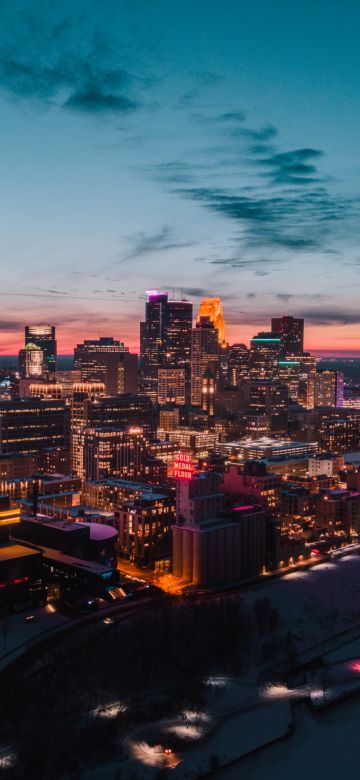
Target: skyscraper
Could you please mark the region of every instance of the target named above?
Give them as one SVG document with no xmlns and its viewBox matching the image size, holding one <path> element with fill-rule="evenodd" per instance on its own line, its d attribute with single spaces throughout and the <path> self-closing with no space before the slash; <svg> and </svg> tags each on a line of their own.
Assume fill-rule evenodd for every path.
<svg viewBox="0 0 360 780">
<path fill-rule="evenodd" d="M 250 375 L 251 379 L 261 380 L 266 379 L 273 379 L 277 378 L 278 372 L 278 366 L 281 349 L 281 340 L 280 336 L 276 335 L 272 332 L 260 332 L 250 340 Z"/>
<path fill-rule="evenodd" d="M 56 340 L 55 327 L 50 325 L 27 325 L 25 328 L 25 347 L 31 343 L 42 349 L 44 354 L 44 377 L 53 380 L 55 379 L 56 371 L 57 341 Z"/>
<path fill-rule="evenodd" d="M 144 435 L 141 427 L 118 428 L 100 427 L 85 428 L 83 432 L 84 460 L 84 475 L 86 480 L 99 480 L 107 477 L 140 480 L 142 475 L 142 456 L 144 449 Z"/>
<path fill-rule="evenodd" d="M 213 323 L 207 315 L 200 318 L 192 332 L 191 374 L 191 404 L 197 406 L 202 406 L 202 381 L 206 370 L 210 368 L 212 374 L 215 379 L 218 372 L 219 360 L 220 352 L 221 348 L 219 343 L 218 332 Z"/>
<path fill-rule="evenodd" d="M 316 372 L 315 381 L 315 406 L 342 407 L 343 405 L 344 376 L 340 371 L 324 370 L 320 370 Z"/>
<path fill-rule="evenodd" d="M 33 343 L 29 342 L 24 348 L 19 351 L 19 368 L 20 378 L 25 380 L 30 379 L 42 379 L 44 375 L 44 352 L 42 348 Z"/>
<path fill-rule="evenodd" d="M 145 320 L 140 323 L 140 349 L 141 383 L 143 392 L 156 402 L 158 394 L 158 369 L 163 368 L 183 368 L 185 372 L 186 387 L 189 388 L 190 380 L 191 335 L 192 323 L 192 304 L 186 300 L 168 300 L 168 293 L 160 293 L 156 291 L 149 291 L 149 299 L 146 304 Z"/>
<path fill-rule="evenodd" d="M 196 321 L 199 322 L 201 317 L 209 317 L 209 318 L 218 332 L 218 336 L 219 344 L 223 345 L 225 342 L 225 322 L 222 309 L 221 299 L 218 297 L 208 297 L 210 298 L 205 298 L 200 302 L 199 313 Z"/>
<path fill-rule="evenodd" d="M 299 354 L 303 353 L 304 345 L 304 319 L 295 318 L 291 316 L 285 316 L 278 318 L 272 318 L 271 323 L 271 329 L 273 333 L 281 337 L 281 354 L 283 356 L 289 353 L 294 354 Z"/>
<path fill-rule="evenodd" d="M 82 344 L 78 344 L 74 350 L 74 369 L 80 371 L 81 382 L 104 382 L 106 393 L 112 395 L 137 392 L 137 378 L 138 370 L 136 354 L 131 354 L 122 342 L 115 340 L 111 337 L 102 337 L 98 340 L 85 340 Z"/>
<path fill-rule="evenodd" d="M 92 400 L 103 394 L 105 390 L 104 384 L 95 383 L 76 383 L 73 387 L 73 392 L 70 404 L 71 412 L 71 463 L 73 473 L 83 479 L 84 477 L 84 460 L 83 431 L 89 424 L 90 410 Z"/>
</svg>

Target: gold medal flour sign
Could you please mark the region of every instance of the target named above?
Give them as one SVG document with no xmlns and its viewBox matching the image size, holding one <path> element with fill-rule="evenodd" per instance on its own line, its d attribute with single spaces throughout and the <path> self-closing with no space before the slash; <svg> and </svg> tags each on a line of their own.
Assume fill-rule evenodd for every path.
<svg viewBox="0 0 360 780">
<path fill-rule="evenodd" d="M 190 480 L 192 477 L 194 471 L 192 462 L 190 456 L 186 453 L 178 453 L 175 459 L 174 466 L 174 477 L 180 479 Z"/>
</svg>

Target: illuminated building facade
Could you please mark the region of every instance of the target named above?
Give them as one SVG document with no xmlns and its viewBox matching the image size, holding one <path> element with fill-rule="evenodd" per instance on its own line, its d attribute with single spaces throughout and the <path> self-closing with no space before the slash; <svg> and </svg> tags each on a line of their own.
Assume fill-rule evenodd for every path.
<svg viewBox="0 0 360 780">
<path fill-rule="evenodd" d="M 264 506 L 271 508 L 275 508 L 279 506 L 281 493 L 281 480 L 276 474 L 268 473 L 264 463 L 255 461 L 248 461 L 243 466 L 233 465 L 228 466 L 222 476 L 221 490 L 227 495 L 250 496 L 255 503 Z"/>
<path fill-rule="evenodd" d="M 245 346 L 247 345 L 239 343 L 241 344 L 233 344 L 227 348 L 227 357 L 228 379 L 229 384 L 233 386 L 237 386 L 244 380 L 249 379 L 249 349 Z"/>
<path fill-rule="evenodd" d="M 35 454 L 45 447 L 60 446 L 68 446 L 69 422 L 68 411 L 64 401 L 50 400 L 35 398 L 27 398 L 25 399 L 16 399 L 9 401 L 0 401 L 0 453 L 12 453 Z"/>
<path fill-rule="evenodd" d="M 84 464 L 84 476 L 86 480 L 99 480 L 109 477 L 136 480 L 141 479 L 142 471 L 142 457 L 144 449 L 144 437 L 142 428 L 131 427 L 127 430 L 110 428 L 85 428 L 83 432 Z"/>
<path fill-rule="evenodd" d="M 271 331 L 281 337 L 281 354 L 284 356 L 289 353 L 294 355 L 303 353 L 304 347 L 304 319 L 295 318 L 291 316 L 285 316 L 278 318 L 272 318 L 271 323 Z"/>
<path fill-rule="evenodd" d="M 159 416 L 159 428 L 165 431 L 172 431 L 176 430 L 179 426 L 179 410 L 176 406 L 175 408 L 160 409 Z"/>
<path fill-rule="evenodd" d="M 334 407 L 342 407 L 344 399 L 344 377 L 342 373 L 338 371 L 326 370 L 320 370 L 316 372 L 315 383 L 315 406 Z"/>
<path fill-rule="evenodd" d="M 83 430 L 89 425 L 91 404 L 93 400 L 105 392 L 104 384 L 95 382 L 91 383 L 81 383 L 74 384 L 71 400 L 71 465 L 73 473 L 83 479 L 84 477 L 84 461 Z"/>
<path fill-rule="evenodd" d="M 240 459 L 248 460 L 249 459 L 265 459 L 273 457 L 313 456 L 317 451 L 319 445 L 315 442 L 306 442 L 287 439 L 279 439 L 263 437 L 257 440 L 251 439 L 244 439 L 237 442 L 221 442 L 216 445 L 216 451 L 225 456 L 236 456 Z"/>
<path fill-rule="evenodd" d="M 214 375 L 211 370 L 209 366 L 206 369 L 202 378 L 201 390 L 201 394 L 202 404 L 201 402 L 202 409 L 209 417 L 213 417 L 215 413 L 215 399 L 216 383 Z"/>
<path fill-rule="evenodd" d="M 153 405 L 149 397 L 143 395 L 126 394 L 117 396 L 98 396 L 93 398 L 90 405 L 89 414 L 89 423 L 91 426 L 104 427 L 112 427 L 116 428 L 121 427 L 138 426 L 142 427 L 147 438 L 151 439 L 154 433 L 156 423 Z"/>
<path fill-rule="evenodd" d="M 214 376 L 218 375 L 219 367 L 220 348 L 218 338 L 218 332 L 209 317 L 200 317 L 192 333 L 191 366 L 191 404 L 195 406 L 202 406 L 202 380 L 207 369 L 210 368 Z"/>
<path fill-rule="evenodd" d="M 219 345 L 225 345 L 225 322 L 222 309 L 221 299 L 218 297 L 210 297 L 204 299 L 200 302 L 199 313 L 197 318 L 197 322 L 200 322 L 202 317 L 208 317 L 213 324 L 217 332 Z"/>
<path fill-rule="evenodd" d="M 354 414 L 346 416 L 325 416 L 322 418 L 318 428 L 318 439 L 322 452 L 342 453 L 359 451 L 360 445 L 360 415 Z"/>
<path fill-rule="evenodd" d="M 34 344 L 42 350 L 44 355 L 44 377 L 52 381 L 55 381 L 56 371 L 56 367 L 57 347 L 55 327 L 50 325 L 29 325 L 25 327 L 25 347 L 30 344 Z"/>
<path fill-rule="evenodd" d="M 166 432 L 158 429 L 158 437 L 171 442 L 191 452 L 196 457 L 206 457 L 214 447 L 218 440 L 218 434 L 215 432 L 206 430 L 202 431 L 188 428 L 184 426 L 181 426 L 174 431 L 168 431 Z"/>
<path fill-rule="evenodd" d="M 249 407 L 252 412 L 262 415 L 264 414 L 268 418 L 270 433 L 286 433 L 288 422 L 288 408 L 289 402 L 288 387 L 279 382 L 267 380 L 261 381 L 251 381 L 249 384 Z"/>
<path fill-rule="evenodd" d="M 251 379 L 260 380 L 270 380 L 278 378 L 278 367 L 281 350 L 281 338 L 271 332 L 261 332 L 250 340 L 250 360 L 249 362 Z"/>
<path fill-rule="evenodd" d="M 44 352 L 40 347 L 32 343 L 28 343 L 24 348 L 19 351 L 19 367 L 20 379 L 27 380 L 42 379 L 44 375 Z"/>
<path fill-rule="evenodd" d="M 156 403 L 158 396 L 158 371 L 162 368 L 182 368 L 185 372 L 186 387 L 189 388 L 190 374 L 191 334 L 193 312 L 191 303 L 186 300 L 169 300 L 168 293 L 160 293 L 156 291 L 149 291 L 149 297 L 146 304 L 145 319 L 140 325 L 140 358 L 142 391 Z"/>
<path fill-rule="evenodd" d="M 74 369 L 80 371 L 80 378 L 82 382 L 100 382 L 104 384 L 106 394 L 113 395 L 127 393 L 137 393 L 138 387 L 138 378 L 137 355 L 129 352 L 122 342 L 115 340 L 111 337 L 102 337 L 98 340 L 86 340 L 74 349 Z"/>
<path fill-rule="evenodd" d="M 131 500 L 126 500 L 118 504 L 115 510 L 115 524 L 118 530 L 118 541 L 120 555 L 140 565 L 151 565 L 156 568 L 165 569 L 170 567 L 171 545 L 171 531 L 175 516 L 175 504 L 174 497 L 165 494 L 159 489 L 155 492 L 144 492 Z"/>
<path fill-rule="evenodd" d="M 356 491 L 346 490 L 322 490 L 316 497 L 316 526 L 320 528 L 325 528 L 334 534 L 343 532 L 346 536 L 350 535 L 351 531 L 358 533 L 360 529 L 360 493 Z"/>
<path fill-rule="evenodd" d="M 184 405 L 186 401 L 186 387 L 185 368 L 160 368 L 158 371 L 158 403 L 161 406 L 171 403 L 178 405 Z"/>
</svg>

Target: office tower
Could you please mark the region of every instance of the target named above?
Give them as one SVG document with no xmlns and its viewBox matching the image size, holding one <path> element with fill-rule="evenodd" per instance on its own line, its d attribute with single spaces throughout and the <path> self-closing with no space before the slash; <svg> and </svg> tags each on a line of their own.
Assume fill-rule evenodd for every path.
<svg viewBox="0 0 360 780">
<path fill-rule="evenodd" d="M 316 368 L 316 358 L 309 353 L 305 352 L 305 353 L 294 355 L 290 353 L 286 355 L 284 362 L 279 361 L 280 370 L 279 375 L 283 374 L 281 370 L 284 364 L 296 361 L 299 365 L 299 395 L 298 399 L 299 403 L 310 409 L 315 406 L 315 390 Z"/>
<path fill-rule="evenodd" d="M 261 380 L 266 379 L 276 379 L 278 375 L 278 369 L 281 347 L 281 338 L 271 332 L 261 332 L 250 340 L 250 359 L 249 363 L 251 379 Z"/>
<path fill-rule="evenodd" d="M 204 412 L 210 417 L 214 416 L 215 412 L 215 398 L 216 382 L 215 377 L 208 365 L 202 378 L 201 391 L 201 395 L 202 401 L 201 405 Z"/>
<path fill-rule="evenodd" d="M 287 433 L 288 417 L 289 395 L 288 387 L 280 382 L 267 380 L 261 381 L 251 381 L 249 385 L 249 408 L 253 414 L 266 415 L 269 425 L 269 429 L 271 433 Z"/>
<path fill-rule="evenodd" d="M 99 427 L 124 427 L 137 426 L 142 428 L 147 439 L 151 439 L 154 435 L 156 427 L 156 422 L 154 408 L 150 398 L 144 395 L 137 395 L 125 394 L 127 395 L 96 397 L 91 401 L 89 412 L 89 425 Z"/>
<path fill-rule="evenodd" d="M 70 403 L 71 415 L 71 464 L 73 473 L 83 479 L 84 477 L 84 459 L 83 436 L 83 431 L 89 424 L 91 402 L 106 391 L 104 384 L 94 382 L 92 383 L 76 383 L 73 387 L 73 392 Z"/>
<path fill-rule="evenodd" d="M 55 380 L 56 370 L 57 343 L 56 338 L 55 327 L 50 325 L 29 325 L 25 327 L 25 347 L 30 343 L 34 344 L 42 349 L 44 354 L 44 377 L 53 380 Z"/>
<path fill-rule="evenodd" d="M 315 382 L 315 406 L 342 407 L 344 398 L 344 377 L 342 373 L 338 371 L 326 370 L 320 370 L 316 373 Z"/>
<path fill-rule="evenodd" d="M 220 345 L 225 345 L 225 323 L 222 308 L 221 299 L 218 297 L 204 298 L 200 303 L 199 312 L 197 319 L 199 323 L 202 317 L 208 317 L 218 332 L 218 340 Z"/>
<path fill-rule="evenodd" d="M 206 370 L 209 366 L 214 376 L 216 376 L 218 372 L 220 348 L 218 336 L 218 332 L 210 318 L 206 316 L 200 318 L 192 332 L 191 371 L 191 404 L 197 406 L 201 406 L 202 402 L 202 381 Z"/>
<path fill-rule="evenodd" d="M 172 407 L 171 405 L 167 408 L 161 409 L 159 413 L 159 428 L 164 431 L 167 432 L 176 430 L 179 426 L 179 407 Z"/>
<path fill-rule="evenodd" d="M 234 344 L 228 347 L 227 352 L 228 374 L 228 381 L 231 386 L 238 386 L 244 380 L 249 379 L 249 351 L 245 344 L 240 343 L 238 344 Z"/>
<path fill-rule="evenodd" d="M 39 380 L 44 377 L 44 351 L 38 345 L 29 342 L 24 348 L 20 349 L 19 354 L 19 372 L 21 380 L 35 379 Z"/>
<path fill-rule="evenodd" d="M 140 325 L 140 355 L 142 391 L 151 398 L 153 402 L 157 402 L 158 390 L 158 369 L 163 368 L 183 368 L 185 372 L 186 391 L 189 389 L 190 377 L 191 335 L 192 323 L 192 304 L 185 300 L 169 300 L 167 293 L 159 293 L 151 290 L 146 304 L 145 319 Z"/>
<path fill-rule="evenodd" d="M 16 452 L 21 453 L 36 453 L 44 447 L 68 446 L 69 422 L 68 411 L 63 400 L 47 400 L 36 398 L 27 398 L 25 399 L 16 399 L 9 401 L 0 401 L 0 453 Z"/>
<path fill-rule="evenodd" d="M 297 359 L 293 355 L 291 359 L 285 358 L 279 360 L 278 375 L 280 381 L 287 386 L 290 400 L 299 403 L 302 401 L 303 395 L 300 384 L 302 373 L 301 361 Z"/>
<path fill-rule="evenodd" d="M 184 405 L 186 401 L 185 382 L 185 368 L 162 368 L 158 370 L 158 404 L 161 406 L 170 403 L 174 403 L 177 405 Z"/>
<path fill-rule="evenodd" d="M 131 427 L 126 430 L 122 428 L 96 427 L 84 428 L 83 435 L 84 457 L 84 475 L 86 480 L 100 480 L 108 477 L 135 480 L 140 480 L 142 475 L 142 457 L 145 445 L 143 430 L 139 427 Z"/>
<path fill-rule="evenodd" d="M 137 392 L 137 378 L 138 370 L 136 354 L 131 354 L 122 342 L 115 340 L 111 337 L 102 337 L 97 340 L 85 340 L 82 344 L 78 344 L 74 350 L 74 369 L 80 371 L 80 382 L 100 382 L 104 384 L 106 393 L 112 395 Z"/>
<path fill-rule="evenodd" d="M 279 318 L 272 318 L 271 323 L 271 331 L 275 334 L 280 335 L 281 339 L 281 355 L 283 356 L 290 352 L 295 355 L 303 353 L 304 341 L 304 319 L 295 318 L 291 316 L 284 316 Z"/>
<path fill-rule="evenodd" d="M 339 453 L 354 452 L 358 451 L 360 447 L 360 415 L 348 415 L 339 417 L 331 413 L 329 416 L 324 416 L 321 421 L 318 428 L 318 441 L 323 452 Z"/>
</svg>

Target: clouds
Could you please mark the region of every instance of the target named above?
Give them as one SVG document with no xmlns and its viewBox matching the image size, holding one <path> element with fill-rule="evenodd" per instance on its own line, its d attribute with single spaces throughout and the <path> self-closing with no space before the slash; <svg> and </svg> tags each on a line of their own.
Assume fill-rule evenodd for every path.
<svg viewBox="0 0 360 780">
<path fill-rule="evenodd" d="M 276 185 L 305 185 L 321 181 L 316 168 L 315 161 L 323 156 L 323 151 L 316 149 L 305 148 L 271 155 L 258 158 L 257 164 L 269 168 L 268 176 L 272 183 Z"/>
<path fill-rule="evenodd" d="M 163 225 L 159 230 L 153 233 L 146 233 L 142 231 L 126 238 L 129 245 L 128 251 L 121 255 L 118 262 L 127 262 L 131 260 L 139 259 L 148 254 L 169 251 L 176 249 L 192 246 L 194 242 L 190 240 L 180 239 L 176 237 L 171 226 L 167 225 Z"/>
<path fill-rule="evenodd" d="M 43 5 L 24 3 L 19 3 L 18 14 L 14 13 L 14 4 L 5 2 L 2 9 L 2 27 L 0 35 L 0 79 L 2 91 L 15 98 L 57 105 L 69 110 L 94 113 L 128 112 L 138 107 L 138 99 L 134 97 L 135 79 L 125 67 L 120 43 L 111 35 L 110 28 L 105 32 L 89 22 L 85 9 L 78 4 L 75 13 L 67 3 Z"/>
<path fill-rule="evenodd" d="M 327 309 L 323 308 L 317 309 L 303 309 L 303 315 L 309 323 L 323 326 L 336 325 L 340 325 L 345 326 L 349 325 L 360 324 L 360 312 L 355 310 L 340 310 L 337 308 L 331 308 Z"/>
</svg>

